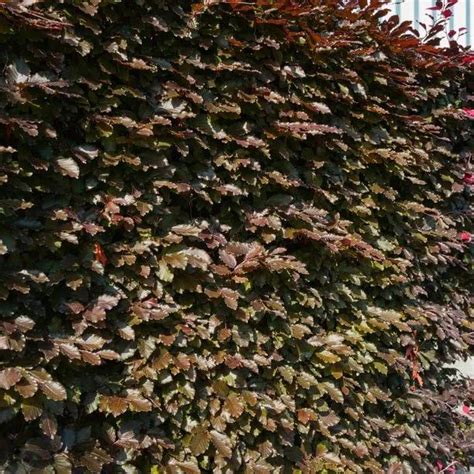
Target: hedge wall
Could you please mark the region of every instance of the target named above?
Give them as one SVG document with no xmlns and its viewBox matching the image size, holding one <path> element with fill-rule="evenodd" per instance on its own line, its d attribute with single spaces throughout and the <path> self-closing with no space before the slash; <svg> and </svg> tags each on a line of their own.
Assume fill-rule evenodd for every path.
<svg viewBox="0 0 474 474">
<path fill-rule="evenodd" d="M 472 57 L 453 43 L 449 50 L 419 41 L 406 24 L 382 20 L 385 1 L 309 0 L 218 1 L 115 0 L 7 1 L 0 1 L 0 130 L 0 422 L 0 470 L 9 473 L 127 473 L 158 472 L 209 473 L 427 472 L 466 455 L 466 423 L 451 409 L 472 399 L 472 389 L 442 365 L 473 352 L 471 211 L 468 205 L 474 181 L 468 158 L 473 144 Z"/>
</svg>

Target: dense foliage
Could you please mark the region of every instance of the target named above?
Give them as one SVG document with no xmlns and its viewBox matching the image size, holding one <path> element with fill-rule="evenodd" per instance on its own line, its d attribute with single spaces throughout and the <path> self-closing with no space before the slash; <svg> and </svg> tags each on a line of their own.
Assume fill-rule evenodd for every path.
<svg viewBox="0 0 474 474">
<path fill-rule="evenodd" d="M 465 456 L 465 420 L 452 409 L 472 396 L 468 386 L 442 365 L 471 354 L 474 327 L 469 300 L 472 289 L 472 212 L 468 206 L 474 181 L 468 158 L 472 144 L 472 59 L 455 45 L 445 51 L 419 39 L 396 19 L 384 20 L 384 1 L 303 0 L 215 1 L 122 0 L 0 1 L 0 56 L 3 73 L 0 85 L 0 422 L 0 460 L 2 472 L 185 472 L 289 473 L 294 472 L 433 472 L 435 466 Z"/>
</svg>

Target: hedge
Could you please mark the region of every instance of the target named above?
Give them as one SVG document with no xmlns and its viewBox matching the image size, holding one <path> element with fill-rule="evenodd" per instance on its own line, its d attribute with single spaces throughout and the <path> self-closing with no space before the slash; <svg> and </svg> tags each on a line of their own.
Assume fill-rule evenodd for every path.
<svg viewBox="0 0 474 474">
<path fill-rule="evenodd" d="M 472 305 L 472 179 L 473 57 L 456 43 L 441 49 L 429 32 L 422 42 L 407 24 L 388 18 L 385 1 L 305 0 L 218 1 L 115 0 L 9 1 L 0 1 L 0 125 L 2 140 L 0 148 L 0 470 L 7 473 L 200 473 L 371 473 L 432 472 L 454 460 L 466 460 L 469 423 L 453 409 L 473 400 L 473 388 L 444 365 L 472 354 L 474 322 Z"/>
</svg>

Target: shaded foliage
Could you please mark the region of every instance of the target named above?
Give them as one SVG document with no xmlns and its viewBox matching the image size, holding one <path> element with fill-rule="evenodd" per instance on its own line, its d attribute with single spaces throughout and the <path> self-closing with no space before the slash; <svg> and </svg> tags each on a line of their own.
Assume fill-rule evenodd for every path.
<svg viewBox="0 0 474 474">
<path fill-rule="evenodd" d="M 384 1 L 224 1 L 67 0 L 0 2 L 0 55 L 3 73 L 0 86 L 0 313 L 0 460 L 6 472 L 147 472 L 165 467 L 169 472 L 378 472 L 432 472 L 434 463 L 465 455 L 465 418 L 453 412 L 458 403 L 472 399 L 472 390 L 442 365 L 471 353 L 474 328 L 469 300 L 472 289 L 472 172 L 468 160 L 472 143 L 472 60 L 453 43 L 447 51 L 419 41 L 408 25 L 384 19 Z"/>
</svg>

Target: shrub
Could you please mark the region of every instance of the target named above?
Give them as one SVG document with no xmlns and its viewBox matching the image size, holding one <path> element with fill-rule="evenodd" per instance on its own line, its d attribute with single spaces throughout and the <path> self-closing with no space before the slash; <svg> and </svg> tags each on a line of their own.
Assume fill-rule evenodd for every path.
<svg viewBox="0 0 474 474">
<path fill-rule="evenodd" d="M 65 0 L 53 1 L 0 2 L 1 57 L 3 73 L 0 125 L 4 139 L 1 154 L 0 420 L 4 423 L 0 457 L 5 472 L 186 472 L 403 472 L 431 472 L 435 463 L 463 455 L 463 423 L 451 409 L 472 395 L 444 364 L 468 355 L 472 348 L 472 262 L 469 149 L 472 144 L 472 107 L 467 88 L 473 79 L 469 56 L 454 44 L 447 50 L 422 42 L 397 19 L 382 20 L 385 2 L 260 0 L 256 2 L 187 1 Z"/>
</svg>

